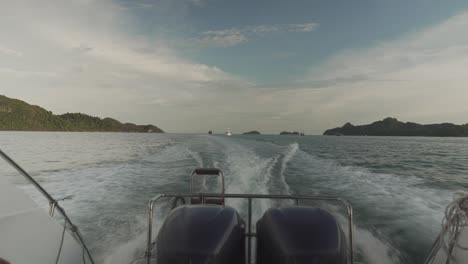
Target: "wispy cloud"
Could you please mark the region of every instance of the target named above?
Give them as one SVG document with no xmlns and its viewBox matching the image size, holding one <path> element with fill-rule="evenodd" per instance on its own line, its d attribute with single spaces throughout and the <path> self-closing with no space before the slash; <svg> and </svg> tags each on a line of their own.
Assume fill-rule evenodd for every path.
<svg viewBox="0 0 468 264">
<path fill-rule="evenodd" d="M 199 6 L 199 7 L 204 5 L 206 1 L 204 0 L 187 0 L 188 2 L 194 5 Z"/>
<path fill-rule="evenodd" d="M 0 54 L 2 54 L 12 56 L 22 56 L 23 54 L 21 52 L 10 48 L 5 48 L 7 47 L 0 46 Z"/>
<path fill-rule="evenodd" d="M 319 23 L 306 23 L 302 24 L 288 24 L 266 25 L 261 25 L 249 26 L 238 28 L 232 28 L 216 30 L 212 30 L 201 32 L 196 40 L 201 45 L 207 47 L 229 47 L 241 44 L 247 42 L 247 41 L 260 36 L 273 33 L 298 32 L 304 33 L 314 31 L 319 27 Z"/>
<path fill-rule="evenodd" d="M 319 25 L 318 23 L 306 23 L 302 24 L 291 24 L 287 26 L 289 27 L 288 29 L 289 31 L 302 32 L 309 32 L 313 31 L 317 29 Z"/>
<path fill-rule="evenodd" d="M 458 62 L 468 55 L 468 35 L 462 33 L 464 28 L 468 27 L 468 12 L 463 14 L 455 16 L 442 23 L 419 32 L 406 35 L 392 41 L 388 41 L 367 49 L 359 49 L 345 50 L 336 54 L 328 59 L 325 63 L 311 69 L 309 79 L 312 80 L 324 80 L 328 79 L 339 80 L 343 80 L 345 84 L 348 79 L 358 76 L 362 77 L 367 76 L 362 80 L 377 79 L 393 80 L 389 76 L 393 74 L 424 65 L 441 64 L 451 61 Z M 444 68 L 440 68 L 439 73 L 444 73 Z M 425 77 L 431 79 L 434 75 Z M 409 78 L 396 78 L 398 80 Z"/>
<path fill-rule="evenodd" d="M 28 1 L 19 0 L 7 3 L 0 8 L 0 41 L 2 45 L 0 52 L 0 93 L 41 105 L 57 113 L 79 111 L 101 116 L 111 116 L 124 121 L 143 123 L 155 123 L 166 129 L 182 131 L 185 125 L 186 105 L 200 101 L 208 93 L 215 94 L 217 90 L 227 87 L 241 87 L 245 81 L 224 71 L 218 67 L 197 62 L 183 57 L 162 37 L 154 34 L 150 36 L 137 36 L 121 26 L 133 19 L 127 11 L 113 1 L 44 1 L 39 5 L 33 5 Z M 22 55 L 19 61 L 13 57 Z M 15 28 L 9 27 L 13 23 Z"/>
<path fill-rule="evenodd" d="M 44 77 L 48 78 L 57 76 L 57 73 L 53 72 L 39 71 L 28 70 L 20 69 L 8 68 L 0 67 L 0 75 L 5 74 L 3 77 L 4 78 L 7 76 L 12 77 L 16 77 L 25 78 L 23 77 L 29 78 L 40 77 Z"/>
<path fill-rule="evenodd" d="M 176 1 L 174 0 L 131 0 L 133 1 L 124 2 L 120 2 L 120 6 L 118 6 L 118 8 L 123 9 L 149 9 L 160 8 L 166 6 L 172 2 L 173 4 L 190 5 L 201 7 L 205 5 L 206 4 L 206 0 L 177 0 L 178 3 L 173 3 Z"/>
<path fill-rule="evenodd" d="M 204 64 L 185 57 L 160 35 L 137 35 L 128 31 L 134 18 L 129 11 L 112 1 L 41 1 L 41 5 L 34 5 L 29 1 L 18 0 L 5 3 L 0 10 L 0 93 L 41 105 L 57 113 L 79 111 L 102 116 L 111 116 L 121 120 L 142 123 L 154 123 L 169 131 L 187 132 L 225 129 L 230 126 L 237 133 L 240 129 L 261 128 L 263 132 L 276 132 L 282 129 L 304 129 L 310 133 L 321 133 L 325 129 L 345 122 L 364 123 L 390 115 L 406 120 L 425 122 L 449 121 L 466 124 L 468 113 L 468 76 L 466 72 L 468 65 L 468 13 L 453 17 L 438 25 L 364 49 L 355 49 L 337 53 L 318 66 L 310 69 L 301 80 L 268 86 L 248 82 L 213 65 Z M 206 46 L 227 47 L 241 44 L 268 34 L 306 34 L 317 29 L 319 25 L 314 23 L 299 24 L 257 25 L 246 27 L 206 31 L 199 35 L 197 41 Z M 292 56 L 287 53 L 278 56 Z"/>
<path fill-rule="evenodd" d="M 331 127 L 349 121 L 365 123 L 388 116 L 393 116 L 406 120 L 430 123 L 435 122 L 467 123 L 468 119 L 467 89 L 468 77 L 464 72 L 468 67 L 468 35 L 464 33 L 468 25 L 468 12 L 465 13 L 452 17 L 441 23 L 421 31 L 404 35 L 396 39 L 384 42 L 368 49 L 355 49 L 339 52 L 321 64 L 311 69 L 297 85 L 295 93 L 302 96 L 291 96 L 288 84 L 284 84 L 285 89 L 278 89 L 275 93 L 280 98 L 287 98 L 295 102 L 292 107 L 299 117 L 303 112 L 321 113 L 322 117 L 313 118 L 313 122 L 318 126 Z"/>
<path fill-rule="evenodd" d="M 256 26 L 253 26 L 244 28 L 244 31 L 255 34 L 262 34 L 266 33 L 277 32 L 283 30 L 283 28 L 282 26 L 274 25 L 260 25 Z"/>
<path fill-rule="evenodd" d="M 278 131 L 278 127 L 305 128 L 308 133 L 322 133 L 325 129 L 341 125 L 349 121 L 359 124 L 365 124 L 389 116 L 394 116 L 402 120 L 426 123 L 449 122 L 463 124 L 468 122 L 468 88 L 468 76 L 466 72 L 468 65 L 468 35 L 464 33 L 468 25 L 468 12 L 449 18 L 445 22 L 429 27 L 422 31 L 410 33 L 365 49 L 353 49 L 340 52 L 313 68 L 298 81 L 280 83 L 273 85 L 255 85 L 245 88 L 238 94 L 229 94 L 230 101 L 236 104 L 225 103 L 223 112 L 231 110 L 237 114 L 229 114 L 232 123 L 239 122 L 244 127 L 259 127 L 267 131 Z"/>
<path fill-rule="evenodd" d="M 203 46 L 226 47 L 234 46 L 247 41 L 247 36 L 239 30 L 235 29 L 228 29 L 224 30 L 215 30 L 207 31 L 203 32 L 197 42 Z"/>
</svg>

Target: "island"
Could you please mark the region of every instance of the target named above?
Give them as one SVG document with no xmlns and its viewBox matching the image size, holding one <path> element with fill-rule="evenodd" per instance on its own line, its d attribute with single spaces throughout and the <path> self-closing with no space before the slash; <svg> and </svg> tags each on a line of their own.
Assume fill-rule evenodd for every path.
<svg viewBox="0 0 468 264">
<path fill-rule="evenodd" d="M 284 131 L 279 134 L 281 135 L 293 135 L 298 136 L 302 134 L 298 132 L 297 131 L 293 132 L 292 132 Z"/>
<path fill-rule="evenodd" d="M 251 131 L 243 133 L 245 135 L 260 135 L 262 134 L 258 131 Z"/>
<path fill-rule="evenodd" d="M 163 133 L 165 132 L 156 126 L 150 124 L 146 125 L 138 125 L 131 123 L 122 123 L 114 119 L 108 117 L 103 119 L 85 114 L 81 113 L 68 113 L 60 115 L 56 115 L 49 111 L 39 106 L 29 104 L 23 101 L 0 95 L 0 131 L 58 131 L 81 132 L 128 132 L 151 133 Z"/>
<path fill-rule="evenodd" d="M 361 125 L 355 126 L 348 122 L 341 127 L 327 130 L 322 135 L 345 136 L 349 135 L 352 136 L 414 136 L 437 137 L 468 137 L 468 124 L 460 125 L 456 125 L 451 123 L 429 124 L 424 125 L 411 122 L 402 122 L 394 118 L 389 117 L 382 120 L 366 125 Z"/>
</svg>

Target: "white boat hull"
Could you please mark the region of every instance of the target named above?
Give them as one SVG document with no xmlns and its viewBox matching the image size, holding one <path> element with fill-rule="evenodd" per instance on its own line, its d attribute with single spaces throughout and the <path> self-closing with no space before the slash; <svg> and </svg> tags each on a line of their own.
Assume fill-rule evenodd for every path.
<svg viewBox="0 0 468 264">
<path fill-rule="evenodd" d="M 11 183 L 4 175 L 0 175 L 0 257 L 13 264 L 45 264 L 56 263 L 56 259 L 59 251 L 60 243 L 63 231 L 63 226 L 58 223 L 24 193 Z M 83 263 L 83 252 L 82 248 L 72 236 L 67 232 L 65 232 L 63 245 L 58 263 L 66 264 Z"/>
</svg>

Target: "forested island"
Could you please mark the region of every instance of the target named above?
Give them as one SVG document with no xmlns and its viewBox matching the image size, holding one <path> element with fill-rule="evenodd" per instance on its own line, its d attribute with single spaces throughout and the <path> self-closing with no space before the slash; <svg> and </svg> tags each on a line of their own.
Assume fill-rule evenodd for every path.
<svg viewBox="0 0 468 264">
<path fill-rule="evenodd" d="M 122 123 L 114 119 L 108 117 L 103 119 L 85 114 L 79 113 L 68 113 L 60 115 L 55 115 L 50 111 L 38 106 L 29 104 L 23 101 L 6 97 L 0 94 L 0 130 L 7 131 L 58 131 L 91 132 L 130 132 L 153 133 L 164 133 L 164 131 L 153 125 L 138 125 L 131 123 Z"/>
<path fill-rule="evenodd" d="M 295 135 L 299 136 L 300 134 L 300 133 L 296 131 L 294 132 L 284 131 L 279 133 L 281 134 L 279 135 Z"/>
<path fill-rule="evenodd" d="M 379 121 L 375 122 L 371 124 L 354 126 L 350 123 L 347 123 L 341 127 L 327 130 L 322 134 L 329 135 L 339 136 L 343 135 L 362 136 L 416 136 L 439 137 L 468 137 L 468 124 L 458 125 L 450 123 L 432 124 L 423 125 L 421 124 L 410 122 L 402 122 L 394 118 L 389 117 Z"/>
<path fill-rule="evenodd" d="M 290 135 L 301 136 L 305 136 L 305 134 L 301 132 L 302 133 L 300 133 L 296 131 L 292 132 L 286 131 L 284 131 L 279 134 L 281 135 Z"/>
<path fill-rule="evenodd" d="M 258 131 L 251 131 L 243 133 L 245 135 L 258 135 L 262 134 Z"/>
</svg>

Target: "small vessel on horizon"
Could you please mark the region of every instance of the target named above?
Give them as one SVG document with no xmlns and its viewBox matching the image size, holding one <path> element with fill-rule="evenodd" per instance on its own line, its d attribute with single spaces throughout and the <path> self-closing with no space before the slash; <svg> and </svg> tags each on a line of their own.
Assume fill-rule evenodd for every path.
<svg viewBox="0 0 468 264">
<path fill-rule="evenodd" d="M 225 133 L 225 135 L 230 136 L 232 135 L 231 131 L 228 127 Z"/>
</svg>

